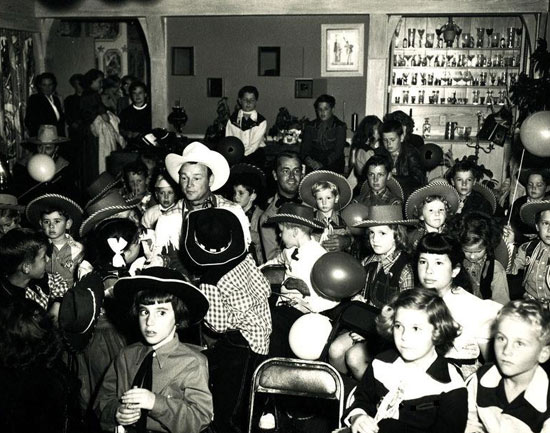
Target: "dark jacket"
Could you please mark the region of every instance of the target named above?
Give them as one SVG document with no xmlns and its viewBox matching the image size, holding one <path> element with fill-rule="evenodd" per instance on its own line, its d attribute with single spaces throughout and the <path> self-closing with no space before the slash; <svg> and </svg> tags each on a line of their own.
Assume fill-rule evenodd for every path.
<svg viewBox="0 0 550 433">
<path fill-rule="evenodd" d="M 40 126 L 45 124 L 52 125 L 56 125 L 59 136 L 65 136 L 65 119 L 62 104 L 57 96 L 53 95 L 54 104 L 59 112 L 60 118 L 58 121 L 54 110 L 45 95 L 39 93 L 31 95 L 28 99 L 24 122 L 30 137 L 36 137 Z"/>
<path fill-rule="evenodd" d="M 401 185 L 405 191 L 405 196 L 407 196 L 419 187 L 425 185 L 427 182 L 425 171 L 420 160 L 420 155 L 416 149 L 410 144 L 403 142 L 394 168 L 396 172 L 394 176 L 395 178 Z M 384 147 L 380 147 L 375 150 L 375 154 L 380 154 L 385 156 L 392 160 L 391 155 Z"/>
<path fill-rule="evenodd" d="M 465 200 L 464 205 L 460 214 L 464 215 L 473 211 L 483 212 L 490 216 L 493 215 L 493 209 L 490 203 L 484 198 L 482 194 L 474 190 L 470 194 Z"/>
<path fill-rule="evenodd" d="M 344 150 L 346 143 L 346 124 L 338 119 L 335 115 L 325 123 L 318 119 L 311 122 L 305 126 L 301 150 L 301 155 L 304 160 L 309 157 L 322 164 L 322 169 L 331 170 L 338 173 L 343 174 L 345 166 L 345 159 Z"/>
</svg>

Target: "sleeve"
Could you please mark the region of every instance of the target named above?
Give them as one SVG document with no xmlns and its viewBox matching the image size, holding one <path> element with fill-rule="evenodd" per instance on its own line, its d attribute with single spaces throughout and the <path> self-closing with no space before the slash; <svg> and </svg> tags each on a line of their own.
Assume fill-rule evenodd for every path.
<svg viewBox="0 0 550 433">
<path fill-rule="evenodd" d="M 465 387 L 461 387 L 445 393 L 441 394 L 440 404 L 435 423 L 431 431 L 435 433 L 439 432 L 454 433 L 463 433 L 467 423 L 468 415 L 468 393 Z"/>
<path fill-rule="evenodd" d="M 376 363 L 376 359 L 370 363 L 354 394 L 355 398 L 354 402 L 344 414 L 343 420 L 347 420 L 351 416 L 358 413 L 357 409 L 361 409 L 368 415 L 372 417 L 376 416 L 377 406 L 380 400 L 376 393 L 376 381 L 374 376 L 373 363 Z"/>
<path fill-rule="evenodd" d="M 205 320 L 216 332 L 225 332 L 227 324 L 227 312 L 224 303 L 224 299 L 219 288 L 216 285 L 204 283 L 200 285 L 200 289 L 208 299 L 209 305 Z"/>
<path fill-rule="evenodd" d="M 465 433 L 478 433 L 486 431 L 481 422 L 478 415 L 477 406 L 477 395 L 478 379 L 477 374 L 474 374 L 469 377 L 467 384 L 468 398 L 468 412 L 467 423 Z"/>
<path fill-rule="evenodd" d="M 67 291 L 68 291 L 69 287 L 66 281 L 62 277 L 59 273 L 54 273 L 52 274 L 48 273 L 48 288 L 49 286 L 51 296 L 49 298 L 54 299 L 62 298 Z"/>
<path fill-rule="evenodd" d="M 344 154 L 344 150 L 346 143 L 346 129 L 345 125 L 341 125 L 336 128 L 336 139 L 334 148 L 330 152 L 327 159 L 327 165 L 331 165 L 338 160 L 341 159 Z"/>
<path fill-rule="evenodd" d="M 208 371 L 207 362 L 205 357 L 197 358 L 186 369 L 187 374 L 183 377 L 178 375 L 180 389 L 183 394 L 183 398 L 171 398 L 159 394 L 155 394 L 155 402 L 153 408 L 149 413 L 149 416 L 157 421 L 165 427 L 170 433 L 199 433 L 210 424 L 213 417 L 213 409 L 212 396 L 209 390 L 208 383 Z"/>
<path fill-rule="evenodd" d="M 249 145 L 248 147 L 255 150 L 259 147 L 263 147 L 264 137 L 266 133 L 267 127 L 267 121 L 263 120 L 258 126 L 253 128 L 250 130 Z"/>
<path fill-rule="evenodd" d="M 107 370 L 102 381 L 94 406 L 94 410 L 99 419 L 102 429 L 106 431 L 113 431 L 117 424 L 115 417 L 118 408 L 120 404 L 117 389 L 117 379 L 124 369 L 124 361 L 121 353 L 119 354 L 111 364 Z"/>
<path fill-rule="evenodd" d="M 414 276 L 411 265 L 407 263 L 403 269 L 400 276 L 399 285 L 401 291 L 415 288 L 414 287 Z"/>
<path fill-rule="evenodd" d="M 499 303 L 503 305 L 507 304 L 510 300 L 509 289 L 505 271 L 502 265 L 495 259 L 495 265 L 493 278 L 491 286 L 492 294 L 492 300 Z"/>
<path fill-rule="evenodd" d="M 529 243 L 524 243 L 518 248 L 513 256 L 512 265 L 509 273 L 513 275 L 517 275 L 519 271 L 525 269 L 527 266 L 527 254 L 526 250 Z"/>
</svg>

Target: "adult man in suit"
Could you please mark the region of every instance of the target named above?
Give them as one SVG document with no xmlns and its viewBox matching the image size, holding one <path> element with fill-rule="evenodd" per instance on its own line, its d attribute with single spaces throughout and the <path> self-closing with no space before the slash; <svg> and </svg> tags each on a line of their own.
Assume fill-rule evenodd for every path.
<svg viewBox="0 0 550 433">
<path fill-rule="evenodd" d="M 36 85 L 38 93 L 31 95 L 27 103 L 25 118 L 25 124 L 29 137 L 35 137 L 37 136 L 40 125 L 55 125 L 59 136 L 63 137 L 66 135 L 65 130 L 65 119 L 61 101 L 54 93 L 57 86 L 57 81 L 55 75 L 46 71 L 36 77 Z"/>
</svg>

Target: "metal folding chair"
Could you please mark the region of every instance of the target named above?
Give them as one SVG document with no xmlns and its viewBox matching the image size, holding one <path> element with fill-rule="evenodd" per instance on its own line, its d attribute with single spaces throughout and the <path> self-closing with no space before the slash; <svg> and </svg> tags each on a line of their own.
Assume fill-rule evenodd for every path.
<svg viewBox="0 0 550 433">
<path fill-rule="evenodd" d="M 249 425 L 248 432 L 251 433 L 252 429 L 256 393 L 262 393 L 272 395 L 285 395 L 334 400 L 338 405 L 338 427 L 341 427 L 341 418 L 343 414 L 344 396 L 344 389 L 341 376 L 335 368 L 325 362 L 303 360 L 288 358 L 273 358 L 265 361 L 257 367 L 252 379 L 249 415 Z"/>
</svg>

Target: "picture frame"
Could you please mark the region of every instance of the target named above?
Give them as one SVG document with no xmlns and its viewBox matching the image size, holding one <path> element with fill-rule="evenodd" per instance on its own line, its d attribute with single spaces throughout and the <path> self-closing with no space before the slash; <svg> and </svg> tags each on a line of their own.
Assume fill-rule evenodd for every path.
<svg viewBox="0 0 550 433">
<path fill-rule="evenodd" d="M 221 78 L 207 78 L 207 97 L 214 97 L 219 98 L 223 97 L 223 79 Z"/>
<path fill-rule="evenodd" d="M 352 23 L 348 24 L 321 24 L 321 77 L 346 77 L 363 76 L 364 66 L 364 23 Z"/>
<path fill-rule="evenodd" d="M 194 55 L 194 47 L 172 47 L 172 75 L 187 76 L 195 76 Z"/>
<path fill-rule="evenodd" d="M 280 47 L 258 47 L 258 76 L 280 76 L 281 72 L 280 65 L 281 51 Z"/>
<path fill-rule="evenodd" d="M 313 79 L 295 79 L 295 98 L 301 99 L 313 98 Z"/>
</svg>

